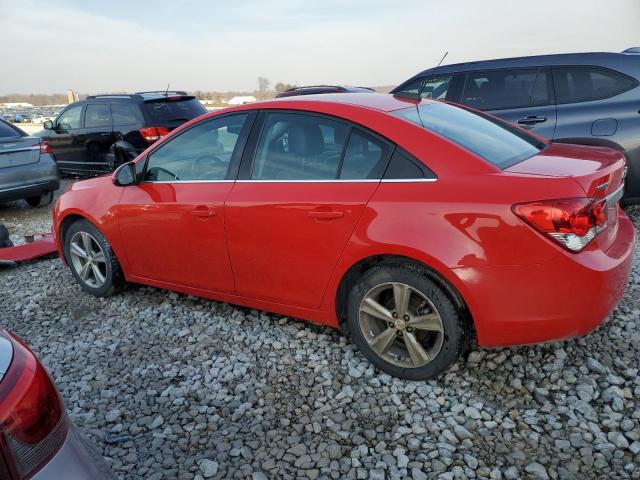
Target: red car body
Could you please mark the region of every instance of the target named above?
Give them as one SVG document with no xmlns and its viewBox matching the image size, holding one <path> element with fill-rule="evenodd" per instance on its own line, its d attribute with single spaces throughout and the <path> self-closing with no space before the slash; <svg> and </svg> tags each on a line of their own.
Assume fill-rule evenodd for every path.
<svg viewBox="0 0 640 480">
<path fill-rule="evenodd" d="M 441 276 L 466 306 L 474 322 L 479 346 L 495 346 L 532 343 L 578 336 L 593 330 L 616 305 L 626 285 L 634 246 L 634 228 L 617 204 L 608 210 L 610 225 L 578 253 L 569 252 L 514 214 L 513 206 L 524 202 L 592 196 L 593 183 L 606 176 L 610 182 L 596 195 L 605 196 L 620 188 L 623 179 L 624 157 L 614 150 L 568 145 L 548 145 L 540 154 L 502 170 L 451 141 L 389 113 L 416 106 L 418 102 L 375 94 L 342 94 L 268 101 L 208 114 L 183 125 L 139 156 L 135 162 L 143 162 L 147 154 L 196 122 L 232 111 L 280 110 L 312 112 L 333 116 L 370 129 L 411 153 L 437 174 L 437 181 L 405 181 L 399 180 L 300 182 L 229 180 L 212 183 L 144 183 L 126 187 L 116 186 L 109 176 L 78 182 L 57 201 L 54 211 L 54 231 L 60 255 L 64 262 L 61 239 L 69 222 L 81 216 L 94 224 L 110 242 L 128 281 L 154 286 L 296 317 L 335 327 L 339 327 L 341 284 L 351 269 L 368 259 L 384 256 L 405 257 L 425 265 Z"/>
</svg>

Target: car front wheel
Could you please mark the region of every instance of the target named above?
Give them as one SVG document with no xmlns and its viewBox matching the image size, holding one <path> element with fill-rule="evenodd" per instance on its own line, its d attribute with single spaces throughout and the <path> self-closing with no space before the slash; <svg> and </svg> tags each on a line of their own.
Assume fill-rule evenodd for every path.
<svg viewBox="0 0 640 480">
<path fill-rule="evenodd" d="M 102 297 L 110 296 L 120 290 L 124 283 L 122 271 L 118 261 L 107 240 L 97 228 L 87 220 L 78 220 L 70 226 L 64 237 L 64 249 L 65 257 L 75 278 L 83 290 L 95 296 Z"/>
<path fill-rule="evenodd" d="M 463 353 L 467 340 L 467 335 L 464 320 L 442 288 L 430 279 L 422 269 L 412 264 L 390 262 L 381 264 L 369 270 L 357 281 L 350 293 L 348 307 L 348 327 L 351 338 L 365 356 L 382 371 L 400 378 L 412 380 L 423 380 L 436 377 L 448 369 Z"/>
</svg>

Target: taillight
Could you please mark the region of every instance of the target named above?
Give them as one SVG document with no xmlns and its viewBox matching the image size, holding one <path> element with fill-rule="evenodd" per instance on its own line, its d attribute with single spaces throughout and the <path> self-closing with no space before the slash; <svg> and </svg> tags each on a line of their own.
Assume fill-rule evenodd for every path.
<svg viewBox="0 0 640 480">
<path fill-rule="evenodd" d="M 67 435 L 68 425 L 63 403 L 50 377 L 30 349 L 15 336 L 0 332 L 3 337 L 10 340 L 13 348 L 13 357 L 9 368 L 0 383 L 0 450 L 5 462 L 6 469 L 11 473 L 11 478 L 23 480 L 32 476 L 58 452 Z"/>
<path fill-rule="evenodd" d="M 513 205 L 513 212 L 540 232 L 547 235 L 569 251 L 576 252 L 580 251 L 587 246 L 596 235 L 607 227 L 607 215 L 606 200 L 595 201 L 588 198 L 551 200 Z"/>
<path fill-rule="evenodd" d="M 142 136 L 147 142 L 152 143 L 158 140 L 163 136 L 167 135 L 170 131 L 164 127 L 146 127 L 139 130 L 139 131 Z"/>
<path fill-rule="evenodd" d="M 53 154 L 52 149 L 49 143 L 45 140 L 43 140 L 40 144 L 40 154 Z"/>
</svg>

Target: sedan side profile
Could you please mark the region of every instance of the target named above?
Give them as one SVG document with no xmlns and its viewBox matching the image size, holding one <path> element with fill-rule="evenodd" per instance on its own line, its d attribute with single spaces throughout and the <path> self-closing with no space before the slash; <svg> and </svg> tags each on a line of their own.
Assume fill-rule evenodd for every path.
<svg viewBox="0 0 640 480">
<path fill-rule="evenodd" d="M 543 342 L 585 334 L 598 326 L 618 302 L 627 282 L 635 239 L 631 222 L 619 207 L 625 172 L 624 155 L 606 148 L 551 144 L 502 121 L 473 110 L 428 99 L 414 100 L 373 93 L 345 93 L 293 97 L 232 108 L 202 116 L 180 127 L 110 176 L 78 182 L 57 201 L 54 210 L 54 230 L 59 253 L 84 291 L 100 297 L 113 294 L 130 281 L 275 312 L 343 329 L 371 362 L 389 374 L 408 379 L 426 379 L 439 375 L 457 360 L 473 339 L 485 347 Z"/>
</svg>

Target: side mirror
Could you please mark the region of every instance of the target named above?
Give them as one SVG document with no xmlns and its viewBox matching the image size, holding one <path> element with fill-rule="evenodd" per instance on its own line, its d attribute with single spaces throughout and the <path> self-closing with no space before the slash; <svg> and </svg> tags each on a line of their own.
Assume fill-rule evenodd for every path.
<svg viewBox="0 0 640 480">
<path fill-rule="evenodd" d="M 136 167 L 134 162 L 128 162 L 123 164 L 115 170 L 112 175 L 112 179 L 113 183 L 117 186 L 126 186 L 135 185 L 137 182 Z"/>
<path fill-rule="evenodd" d="M 43 128 L 47 130 L 53 130 L 54 126 L 53 127 L 53 122 L 50 120 L 46 120 L 43 124 Z"/>
</svg>

